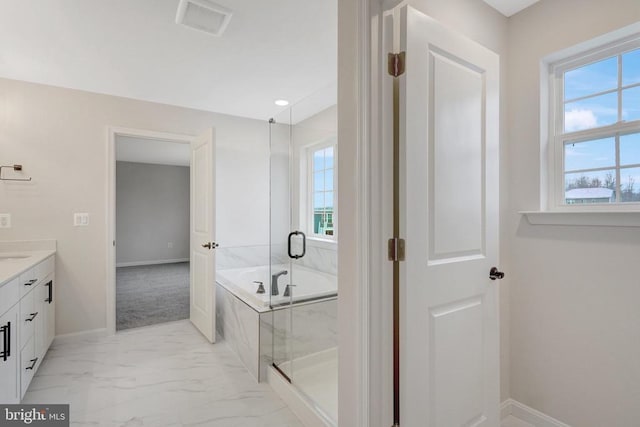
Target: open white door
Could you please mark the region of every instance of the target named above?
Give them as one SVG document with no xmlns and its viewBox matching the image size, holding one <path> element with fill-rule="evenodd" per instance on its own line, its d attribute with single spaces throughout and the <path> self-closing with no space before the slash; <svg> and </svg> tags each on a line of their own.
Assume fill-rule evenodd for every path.
<svg viewBox="0 0 640 427">
<path fill-rule="evenodd" d="M 406 238 L 406 261 L 401 263 L 400 336 L 400 426 L 452 427 L 473 426 L 499 427 L 499 347 L 497 283 L 489 278 L 490 270 L 498 260 L 499 56 L 487 49 L 455 33 L 423 14 L 407 6 L 401 9 L 400 49 L 406 52 L 405 72 L 400 78 L 401 206 L 401 237 Z"/>
<path fill-rule="evenodd" d="M 213 127 L 195 139 L 191 145 L 191 209 L 190 250 L 191 266 L 190 289 L 190 320 L 211 343 L 215 342 L 215 249 L 217 245 L 215 241 L 215 132 Z"/>
</svg>

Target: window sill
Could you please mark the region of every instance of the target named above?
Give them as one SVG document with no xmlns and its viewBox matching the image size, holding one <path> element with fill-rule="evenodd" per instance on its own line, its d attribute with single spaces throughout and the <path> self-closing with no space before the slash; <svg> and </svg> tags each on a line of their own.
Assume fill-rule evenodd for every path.
<svg viewBox="0 0 640 427">
<path fill-rule="evenodd" d="M 627 211 L 520 211 L 519 213 L 525 216 L 531 225 L 557 225 L 580 226 L 607 226 L 630 227 L 640 227 L 640 211 L 636 210 L 632 211 Z"/>
</svg>

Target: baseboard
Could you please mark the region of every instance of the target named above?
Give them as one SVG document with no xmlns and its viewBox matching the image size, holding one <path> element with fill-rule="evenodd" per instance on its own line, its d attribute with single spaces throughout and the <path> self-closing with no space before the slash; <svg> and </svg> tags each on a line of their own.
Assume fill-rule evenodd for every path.
<svg viewBox="0 0 640 427">
<path fill-rule="evenodd" d="M 60 335 L 56 335 L 54 341 L 57 343 L 64 342 L 68 342 L 93 338 L 103 337 L 108 335 L 106 328 L 99 328 L 101 329 L 96 329 L 78 332 Z"/>
<path fill-rule="evenodd" d="M 510 415 L 535 426 L 536 427 L 570 427 L 569 425 L 517 401 L 513 399 L 506 399 L 501 406 L 501 418 L 503 419 Z"/>
<path fill-rule="evenodd" d="M 138 266 L 153 265 L 164 264 L 175 263 L 188 262 L 191 260 L 188 258 L 183 258 L 179 259 L 170 259 L 166 260 L 148 261 L 142 261 L 128 262 L 116 263 L 116 267 L 127 267 Z"/>
</svg>

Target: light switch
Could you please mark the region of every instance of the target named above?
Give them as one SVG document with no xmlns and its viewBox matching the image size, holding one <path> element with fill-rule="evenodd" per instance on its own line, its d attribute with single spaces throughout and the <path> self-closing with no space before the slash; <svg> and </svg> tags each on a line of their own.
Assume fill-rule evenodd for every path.
<svg viewBox="0 0 640 427">
<path fill-rule="evenodd" d="M 89 224 L 89 214 L 87 213 L 74 213 L 74 223 L 73 221 L 74 226 L 88 226 Z"/>
<path fill-rule="evenodd" d="M 4 213 L 0 214 L 0 228 L 11 228 L 11 214 L 9 213 Z"/>
</svg>

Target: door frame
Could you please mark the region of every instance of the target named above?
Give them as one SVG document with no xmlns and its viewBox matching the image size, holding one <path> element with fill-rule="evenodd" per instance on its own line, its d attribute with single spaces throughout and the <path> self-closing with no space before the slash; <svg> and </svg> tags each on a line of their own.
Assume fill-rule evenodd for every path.
<svg viewBox="0 0 640 427">
<path fill-rule="evenodd" d="M 391 286 L 390 263 L 386 257 L 386 239 L 390 237 L 388 223 L 388 194 L 387 171 L 380 168 L 385 165 L 384 146 L 388 141 L 382 127 L 381 94 L 383 57 L 381 31 L 383 0 L 338 0 L 338 136 L 340 155 L 338 162 L 338 196 L 341 209 L 338 225 L 340 237 L 338 244 L 338 282 L 350 285 L 341 287 L 338 301 L 339 335 L 339 425 L 359 427 L 389 427 L 393 422 L 392 409 L 392 337 L 389 325 L 391 310 L 390 300 L 385 298 Z"/>
<path fill-rule="evenodd" d="M 106 285 L 106 325 L 107 335 L 114 335 L 116 331 L 116 248 L 114 244 L 116 236 L 116 140 L 117 136 L 126 136 L 166 142 L 171 142 L 185 144 L 190 144 L 196 137 L 191 135 L 177 134 L 114 126 L 107 126 L 107 133 L 106 155 L 107 163 L 107 179 L 106 192 L 107 196 L 106 205 L 107 209 L 106 216 Z"/>
</svg>

